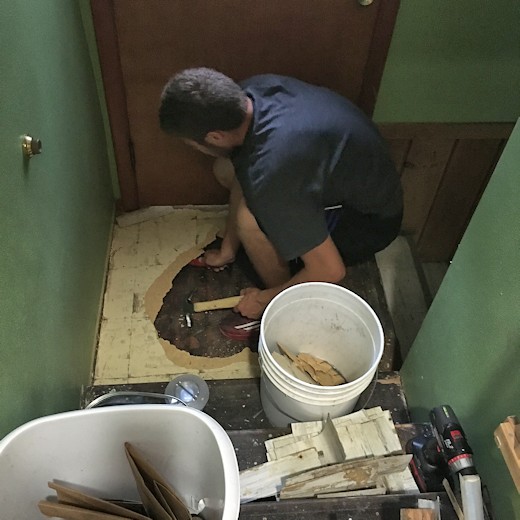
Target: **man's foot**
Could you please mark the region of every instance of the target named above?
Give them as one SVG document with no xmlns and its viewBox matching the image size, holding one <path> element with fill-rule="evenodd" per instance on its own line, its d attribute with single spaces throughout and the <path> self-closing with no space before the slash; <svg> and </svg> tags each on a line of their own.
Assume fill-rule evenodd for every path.
<svg viewBox="0 0 520 520">
<path fill-rule="evenodd" d="M 256 320 L 244 317 L 236 313 L 232 313 L 221 321 L 219 327 L 222 334 L 229 339 L 243 341 L 252 339 L 255 340 L 258 338 L 260 326 L 260 320 Z"/>
<path fill-rule="evenodd" d="M 204 268 L 213 270 L 218 271 L 225 269 L 233 262 L 219 266 L 214 266 L 208 265 L 203 254 L 200 256 L 192 260 L 188 263 L 189 266 L 196 267 Z"/>
</svg>

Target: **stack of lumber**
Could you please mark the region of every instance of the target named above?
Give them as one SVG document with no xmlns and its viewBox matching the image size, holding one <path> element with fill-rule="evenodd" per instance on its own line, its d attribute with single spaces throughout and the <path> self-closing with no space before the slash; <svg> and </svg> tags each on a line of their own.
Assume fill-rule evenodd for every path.
<svg viewBox="0 0 520 520">
<path fill-rule="evenodd" d="M 408 466 L 411 456 L 404 454 L 393 422 L 389 412 L 377 407 L 367 410 L 362 410 L 342 417 L 313 422 L 295 423 L 291 425 L 292 434 L 270 439 L 265 442 L 268 462 L 242 471 L 240 477 L 242 503 L 273 496 L 283 499 L 312 497 L 316 498 L 393 493 L 419 493 Z"/>
</svg>

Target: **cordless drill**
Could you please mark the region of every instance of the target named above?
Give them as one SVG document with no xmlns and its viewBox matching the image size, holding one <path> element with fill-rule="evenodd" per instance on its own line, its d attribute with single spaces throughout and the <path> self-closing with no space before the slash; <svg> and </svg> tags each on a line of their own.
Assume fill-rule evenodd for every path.
<svg viewBox="0 0 520 520">
<path fill-rule="evenodd" d="M 473 461 L 473 454 L 460 423 L 449 404 L 434 408 L 430 412 L 430 420 L 434 437 L 421 436 L 411 439 L 406 446 L 406 451 L 413 455 L 410 466 L 418 487 L 422 492 L 443 491 L 443 481 L 446 477 L 453 487 L 458 487 L 458 475 L 473 475 L 477 474 Z"/>
</svg>

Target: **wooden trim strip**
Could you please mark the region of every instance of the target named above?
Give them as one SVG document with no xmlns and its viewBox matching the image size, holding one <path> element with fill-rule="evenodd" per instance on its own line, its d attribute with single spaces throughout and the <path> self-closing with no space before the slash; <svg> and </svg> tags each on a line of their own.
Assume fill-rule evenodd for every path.
<svg viewBox="0 0 520 520">
<path fill-rule="evenodd" d="M 91 0 L 91 7 L 107 105 L 108 114 L 111 128 L 114 150 L 121 193 L 121 202 L 124 210 L 129 211 L 139 208 L 139 201 L 136 178 L 132 163 L 130 148 L 131 141 L 125 89 L 120 60 L 113 0 Z"/>
<path fill-rule="evenodd" d="M 378 93 L 387 57 L 400 3 L 400 0 L 385 0 L 379 3 L 378 11 L 371 43 L 363 77 L 363 81 L 357 104 L 365 113 L 371 117 L 374 111 Z M 373 5 L 363 8 L 373 8 Z"/>
</svg>

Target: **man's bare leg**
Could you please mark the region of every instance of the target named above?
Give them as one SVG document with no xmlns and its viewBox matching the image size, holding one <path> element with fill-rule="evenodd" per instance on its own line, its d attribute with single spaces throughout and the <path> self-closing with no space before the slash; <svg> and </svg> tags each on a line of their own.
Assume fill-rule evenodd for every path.
<svg viewBox="0 0 520 520">
<path fill-rule="evenodd" d="M 229 212 L 226 230 L 226 236 L 223 243 L 224 251 L 220 252 L 221 257 L 231 261 L 229 255 L 231 250 L 242 244 L 257 273 L 268 288 L 277 286 L 286 282 L 290 279 L 290 272 L 288 264 L 280 257 L 271 243 L 260 229 L 256 220 L 247 207 L 240 187 L 236 179 L 233 165 L 229 159 L 217 158 L 213 166 L 213 173 L 220 184 L 230 190 L 230 199 Z M 207 252 L 207 260 L 210 265 L 221 261 L 216 252 Z"/>
<path fill-rule="evenodd" d="M 260 228 L 256 220 L 246 205 L 243 196 L 237 204 L 236 215 L 236 220 L 238 236 L 253 266 L 267 288 L 275 287 L 285 283 L 290 279 L 290 271 L 288 263 L 283 259 L 279 255 L 274 247 Z"/>
</svg>

